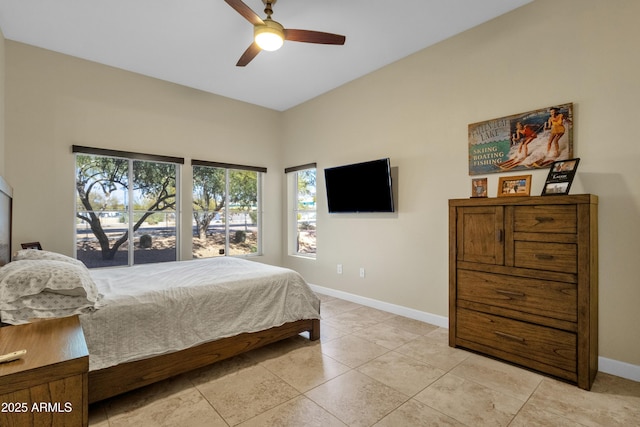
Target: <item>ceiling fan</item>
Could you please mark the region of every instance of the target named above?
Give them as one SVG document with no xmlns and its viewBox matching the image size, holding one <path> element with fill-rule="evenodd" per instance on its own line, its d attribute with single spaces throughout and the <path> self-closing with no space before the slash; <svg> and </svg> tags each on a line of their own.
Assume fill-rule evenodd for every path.
<svg viewBox="0 0 640 427">
<path fill-rule="evenodd" d="M 320 44 L 343 45 L 346 39 L 345 36 L 330 33 L 315 31 L 295 29 L 286 29 L 279 23 L 271 18 L 273 12 L 272 7 L 278 0 L 262 0 L 265 6 L 264 12 L 268 16 L 263 20 L 241 0 L 224 0 L 229 5 L 252 24 L 254 25 L 254 41 L 241 56 L 236 65 L 237 66 L 246 66 L 262 50 L 274 51 L 280 48 L 285 40 L 292 41 Z"/>
</svg>

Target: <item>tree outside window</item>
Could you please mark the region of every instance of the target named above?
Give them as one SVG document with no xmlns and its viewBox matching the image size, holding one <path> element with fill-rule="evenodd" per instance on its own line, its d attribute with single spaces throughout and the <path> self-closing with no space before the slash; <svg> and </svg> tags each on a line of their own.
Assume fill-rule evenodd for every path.
<svg viewBox="0 0 640 427">
<path fill-rule="evenodd" d="M 90 267 L 100 267 L 171 261 L 177 260 L 177 249 L 176 180 L 178 164 L 95 155 L 76 154 L 76 257 Z"/>
<path fill-rule="evenodd" d="M 294 171 L 294 210 L 293 214 L 294 222 L 295 244 L 294 253 L 299 255 L 315 257 L 316 251 L 316 167 Z"/>
<path fill-rule="evenodd" d="M 255 255 L 260 253 L 260 224 L 259 181 L 262 172 L 250 170 L 200 165 L 193 165 L 193 224 L 194 228 L 193 251 L 193 258 L 203 258 L 228 255 L 237 256 Z"/>
</svg>

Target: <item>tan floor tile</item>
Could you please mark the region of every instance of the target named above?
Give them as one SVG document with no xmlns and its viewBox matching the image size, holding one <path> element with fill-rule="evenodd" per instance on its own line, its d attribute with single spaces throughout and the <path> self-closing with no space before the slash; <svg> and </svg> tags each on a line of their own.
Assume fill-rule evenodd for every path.
<svg viewBox="0 0 640 427">
<path fill-rule="evenodd" d="M 419 335 L 424 335 L 434 331 L 439 327 L 417 320 L 401 316 L 395 315 L 383 321 L 388 325 L 393 326 L 406 331 Z"/>
<path fill-rule="evenodd" d="M 263 413 L 258 416 L 239 425 L 238 427 L 263 427 L 267 426 L 290 427 L 343 427 L 347 426 L 335 417 L 312 401 L 302 395 Z"/>
<path fill-rule="evenodd" d="M 329 342 L 322 345 L 322 352 L 341 363 L 351 368 L 355 368 L 376 358 L 390 351 L 388 349 L 366 340 L 352 335 L 348 335 Z"/>
<path fill-rule="evenodd" d="M 253 366 L 208 382 L 197 384 L 198 389 L 224 419 L 227 423 L 234 425 L 254 417 L 291 399 L 300 394 L 295 389 L 262 366 Z"/>
<path fill-rule="evenodd" d="M 356 310 L 352 310 L 331 317 L 323 321 L 323 323 L 349 330 L 352 332 L 361 329 L 365 329 L 377 324 L 378 322 L 373 319 L 358 315 Z"/>
<path fill-rule="evenodd" d="M 494 390 L 499 391 L 517 398 L 523 401 L 527 400 L 539 385 L 543 378 L 541 375 L 501 362 L 482 356 L 473 354 L 450 371 L 450 373 L 458 376 L 481 384 Z"/>
<path fill-rule="evenodd" d="M 414 427 L 465 427 L 465 425 L 452 418 L 445 415 L 426 405 L 412 399 L 397 409 L 374 425 L 376 427 L 397 427 L 401 426 Z"/>
<path fill-rule="evenodd" d="M 397 391 L 356 371 L 351 371 L 307 392 L 306 396 L 347 424 L 352 427 L 363 426 L 370 426 L 398 407 L 409 398 Z"/>
<path fill-rule="evenodd" d="M 348 301 L 336 298 L 321 304 L 321 315 L 322 319 L 327 319 L 346 312 L 359 308 L 363 307 L 362 305 L 358 304 Z"/>
<path fill-rule="evenodd" d="M 396 349 L 395 351 L 436 367 L 448 371 L 469 357 L 472 354 L 463 350 L 450 347 L 438 337 L 431 337 L 427 335 L 418 338 Z"/>
<path fill-rule="evenodd" d="M 109 427 L 170 427 L 182 425 L 192 427 L 227 427 L 227 424 L 195 388 L 168 398 L 160 399 L 147 406 L 140 407 L 130 412 L 126 412 L 113 417 L 109 417 Z"/>
<path fill-rule="evenodd" d="M 408 396 L 412 396 L 419 392 L 446 373 L 444 371 L 395 352 L 389 352 L 363 365 L 356 370 L 395 389 Z"/>
<path fill-rule="evenodd" d="M 640 424 L 640 396 L 622 396 L 611 391 L 598 392 L 598 386 L 588 392 L 572 385 L 545 378 L 532 396 L 529 402 L 544 408 L 549 411 L 587 426 L 631 426 Z"/>
<path fill-rule="evenodd" d="M 251 368 L 257 364 L 253 352 L 243 354 L 239 355 L 190 372 L 184 375 L 187 377 L 196 385 L 218 379 L 228 375 L 234 374 L 244 369 Z"/>
<path fill-rule="evenodd" d="M 144 407 L 153 405 L 157 402 L 174 397 L 186 392 L 193 390 L 193 385 L 187 376 L 181 375 L 176 377 L 116 396 L 103 402 L 104 408 L 110 419 L 124 413 L 128 413 Z"/>
<path fill-rule="evenodd" d="M 382 323 L 379 323 L 368 328 L 359 330 L 354 332 L 353 335 L 366 339 L 381 346 L 392 350 L 418 337 L 419 335 Z"/>
<path fill-rule="evenodd" d="M 353 331 L 347 328 L 334 325 L 325 321 L 321 321 L 321 334 L 320 341 L 325 343 L 338 338 L 351 334 Z"/>
<path fill-rule="evenodd" d="M 451 374 L 447 374 L 441 378 L 414 397 L 417 400 L 467 425 L 476 427 L 485 426 L 507 426 L 524 404 L 523 401 Z"/>
<path fill-rule="evenodd" d="M 362 307 L 355 309 L 354 312 L 359 315 L 365 317 L 381 322 L 382 322 L 390 318 L 395 316 L 394 314 L 389 312 L 373 308 L 372 307 L 362 306 Z"/>
<path fill-rule="evenodd" d="M 437 327 L 439 328 L 435 329 L 425 335 L 436 341 L 438 341 L 445 345 L 448 345 L 449 341 L 449 329 L 445 328 Z"/>
<path fill-rule="evenodd" d="M 527 402 L 519 412 L 509 426 L 510 427 L 542 427 L 546 426 L 553 427 L 584 427 L 583 425 L 574 421 L 568 419 L 562 416 L 549 411 L 545 407 L 535 403 Z"/>
<path fill-rule="evenodd" d="M 322 353 L 320 345 L 294 349 L 280 356 L 263 361 L 262 365 L 276 375 L 301 392 L 307 391 L 331 379 L 348 371 L 349 367 Z"/>
<path fill-rule="evenodd" d="M 624 399 L 629 399 L 636 402 L 640 399 L 640 382 L 630 380 L 612 375 L 599 372 L 596 377 L 591 390 L 592 392 L 597 393 L 606 394 Z"/>
<path fill-rule="evenodd" d="M 256 364 L 279 357 L 295 350 L 307 347 L 320 346 L 321 341 L 312 341 L 300 335 L 286 339 L 265 346 L 246 353 L 246 355 L 253 363 L 251 364 Z"/>
</svg>

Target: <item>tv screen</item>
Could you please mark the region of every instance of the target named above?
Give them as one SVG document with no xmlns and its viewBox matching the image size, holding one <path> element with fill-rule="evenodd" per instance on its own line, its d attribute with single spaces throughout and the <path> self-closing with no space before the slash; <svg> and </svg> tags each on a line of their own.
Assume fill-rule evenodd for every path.
<svg viewBox="0 0 640 427">
<path fill-rule="evenodd" d="M 324 169 L 329 213 L 384 212 L 394 212 L 390 163 L 389 158 Z"/>
</svg>

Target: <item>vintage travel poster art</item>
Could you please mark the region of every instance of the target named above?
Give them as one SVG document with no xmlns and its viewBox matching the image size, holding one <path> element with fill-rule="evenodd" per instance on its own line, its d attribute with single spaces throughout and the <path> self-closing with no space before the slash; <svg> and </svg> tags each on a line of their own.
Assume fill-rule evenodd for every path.
<svg viewBox="0 0 640 427">
<path fill-rule="evenodd" d="M 553 162 L 573 158 L 573 103 L 568 103 L 519 114 L 472 124 L 468 127 L 469 143 L 469 175 L 478 175 L 492 173 L 543 168 L 549 167 Z"/>
</svg>

